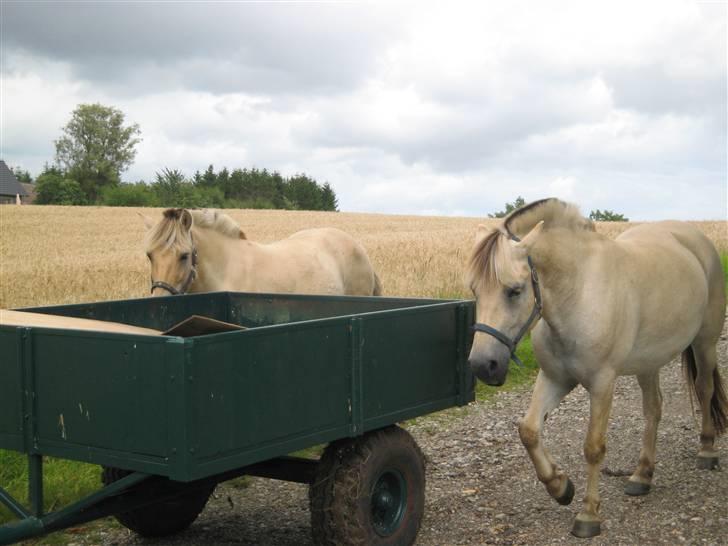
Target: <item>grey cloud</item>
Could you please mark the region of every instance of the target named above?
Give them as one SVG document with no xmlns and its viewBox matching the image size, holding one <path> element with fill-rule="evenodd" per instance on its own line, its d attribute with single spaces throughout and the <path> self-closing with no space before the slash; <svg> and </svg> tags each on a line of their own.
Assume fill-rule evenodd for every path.
<svg viewBox="0 0 728 546">
<path fill-rule="evenodd" d="M 14 3 L 4 4 L 3 25 L 4 56 L 17 50 L 69 63 L 77 78 L 108 85 L 131 83 L 133 88 L 159 91 L 166 87 L 227 92 L 304 94 L 350 88 L 362 81 L 377 61 L 376 52 L 398 33 L 396 22 L 388 11 L 369 5 L 254 4 L 220 3 Z"/>
</svg>

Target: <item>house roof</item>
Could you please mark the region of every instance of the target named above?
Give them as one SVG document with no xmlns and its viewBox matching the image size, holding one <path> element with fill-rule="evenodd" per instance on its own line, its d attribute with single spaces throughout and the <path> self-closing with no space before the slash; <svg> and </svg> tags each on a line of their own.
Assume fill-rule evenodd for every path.
<svg viewBox="0 0 728 546">
<path fill-rule="evenodd" d="M 13 173 L 8 167 L 4 161 L 0 159 L 0 195 L 7 195 L 14 196 L 18 193 L 21 197 L 29 195 L 28 193 L 20 184 Z"/>
</svg>

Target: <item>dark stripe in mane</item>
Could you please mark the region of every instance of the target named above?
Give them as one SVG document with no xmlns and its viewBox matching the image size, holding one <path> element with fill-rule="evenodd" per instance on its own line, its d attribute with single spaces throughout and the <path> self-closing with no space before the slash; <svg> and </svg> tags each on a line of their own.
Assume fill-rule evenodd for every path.
<svg viewBox="0 0 728 546">
<path fill-rule="evenodd" d="M 184 209 L 180 208 L 168 208 L 170 209 L 166 209 L 163 213 L 164 218 L 166 218 L 172 220 L 177 220 L 181 218 L 182 213 Z"/>
<path fill-rule="evenodd" d="M 510 224 L 512 221 L 530 211 L 551 201 L 560 201 L 555 198 L 545 198 L 525 205 L 517 209 L 513 212 L 506 218 L 504 222 L 504 226 L 507 231 L 512 234 L 510 228 Z"/>
<path fill-rule="evenodd" d="M 495 229 L 476 244 L 470 259 L 468 269 L 471 288 L 478 282 L 490 285 L 498 281 L 498 275 L 496 260 L 502 239 L 504 240 L 513 235 L 524 236 L 527 232 L 523 233 L 518 230 L 530 230 L 537 221 L 544 219 L 547 223 L 563 221 L 574 222 L 566 219 L 571 217 L 578 218 L 579 224 L 590 223 L 579 215 L 576 208 L 556 198 L 546 198 L 529 203 L 512 212 L 503 220 L 503 224 Z M 538 208 L 544 208 L 541 213 L 534 213 Z M 532 214 L 534 222 L 527 221 Z"/>
</svg>

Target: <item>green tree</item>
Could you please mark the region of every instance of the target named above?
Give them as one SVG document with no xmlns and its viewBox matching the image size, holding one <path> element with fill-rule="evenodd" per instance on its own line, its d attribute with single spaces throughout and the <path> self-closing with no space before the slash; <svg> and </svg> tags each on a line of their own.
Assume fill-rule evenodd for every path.
<svg viewBox="0 0 728 546">
<path fill-rule="evenodd" d="M 602 212 L 599 208 L 590 212 L 589 218 L 594 221 L 604 221 L 623 222 L 627 222 L 630 220 L 623 215 L 606 209 Z"/>
<path fill-rule="evenodd" d="M 325 182 L 322 188 L 322 209 L 328 211 L 338 211 L 338 201 L 334 191 L 328 182 Z"/>
<path fill-rule="evenodd" d="M 19 167 L 16 167 L 11 169 L 17 180 L 22 183 L 33 183 L 33 179 L 29 171 L 23 169 Z"/>
<path fill-rule="evenodd" d="M 63 129 L 63 134 L 55 143 L 57 163 L 64 168 L 68 176 L 78 182 L 90 202 L 94 202 L 102 188 L 117 185 L 120 180 L 120 173 L 127 169 L 132 162 L 136 154 L 135 146 L 140 142 L 140 130 L 137 124 L 125 125 L 125 116 L 119 109 L 97 104 L 79 104 L 73 112 L 71 119 Z"/>
<path fill-rule="evenodd" d="M 286 191 L 286 196 L 295 207 L 300 210 L 322 210 L 322 198 L 321 191 L 318 185 L 314 180 L 303 174 L 299 174 L 289 179 Z"/>
<path fill-rule="evenodd" d="M 43 173 L 39 175 L 36 181 L 36 204 L 43 204 L 70 205 L 83 205 L 87 204 L 86 197 L 80 185 L 77 181 L 65 177 L 63 172 L 58 168 L 46 166 Z"/>
<path fill-rule="evenodd" d="M 496 212 L 492 214 L 487 214 L 491 218 L 503 218 L 512 212 L 521 207 L 525 205 L 525 199 L 519 195 L 513 203 L 506 203 L 504 211 Z"/>
<path fill-rule="evenodd" d="M 156 172 L 156 179 L 152 186 L 153 190 L 157 197 L 159 205 L 164 207 L 183 206 L 183 201 L 189 201 L 189 195 L 191 195 L 192 184 L 187 182 L 182 172 L 176 169 L 172 170 L 165 168 L 160 172 Z M 188 194 L 186 199 L 184 193 Z M 190 186 L 189 191 L 186 186 Z"/>
</svg>

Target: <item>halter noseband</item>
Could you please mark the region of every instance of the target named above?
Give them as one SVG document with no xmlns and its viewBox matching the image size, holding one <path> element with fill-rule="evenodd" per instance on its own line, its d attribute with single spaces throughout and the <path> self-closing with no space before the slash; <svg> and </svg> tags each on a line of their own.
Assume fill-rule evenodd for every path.
<svg viewBox="0 0 728 546">
<path fill-rule="evenodd" d="M 529 330 L 534 322 L 541 315 L 542 307 L 542 302 L 538 276 L 530 256 L 526 256 L 531 275 L 531 280 L 534 293 L 534 307 L 528 319 L 518 332 L 516 336 L 512 339 L 499 330 L 483 323 L 475 323 L 472 328 L 474 332 L 482 332 L 492 336 L 502 343 L 507 346 L 510 352 L 510 359 L 514 361 L 519 366 L 523 367 L 523 364 L 515 353 L 516 347 L 523 337 Z M 508 231 L 509 239 L 520 242 L 518 237 Z"/>
<path fill-rule="evenodd" d="M 192 262 L 190 272 L 186 280 L 180 289 L 178 289 L 171 285 L 163 281 L 153 280 L 151 282 L 151 293 L 156 288 L 161 288 L 169 292 L 170 294 L 175 295 L 185 294 L 195 279 L 197 272 L 196 268 L 197 264 L 197 250 L 194 245 L 194 240 L 193 243 L 191 257 Z"/>
</svg>

